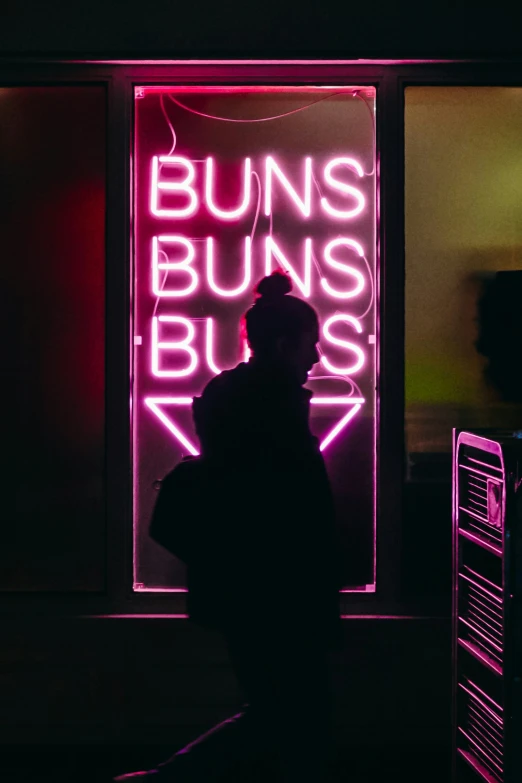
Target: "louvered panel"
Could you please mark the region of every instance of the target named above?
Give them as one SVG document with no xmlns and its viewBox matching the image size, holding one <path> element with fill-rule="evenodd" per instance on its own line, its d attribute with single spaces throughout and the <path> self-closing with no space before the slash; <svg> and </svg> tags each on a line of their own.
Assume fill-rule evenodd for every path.
<svg viewBox="0 0 522 783">
<path fill-rule="evenodd" d="M 459 747 L 462 752 L 475 759 L 480 767 L 488 772 L 490 777 L 499 783 L 504 783 L 504 712 L 502 707 L 471 679 L 464 677 L 462 682 L 458 684 L 461 702 L 460 717 L 458 729 L 460 737 Z"/>
<path fill-rule="evenodd" d="M 502 674 L 504 651 L 504 626 L 502 592 L 501 586 L 486 578 L 466 564 L 462 564 L 458 577 L 459 596 L 458 619 L 458 633 L 459 643 L 497 673 Z"/>
<path fill-rule="evenodd" d="M 453 783 L 522 783 L 522 596 L 522 430 L 515 432 L 454 432 L 453 469 L 453 540 L 454 546 L 453 595 L 453 642 L 454 660 L 453 683 Z"/>
<path fill-rule="evenodd" d="M 502 514 L 503 480 L 504 476 L 500 456 L 466 444 L 459 449 L 457 470 L 458 484 L 458 496 L 459 530 L 461 534 L 467 534 L 475 539 L 478 544 L 482 543 L 497 550 L 497 554 L 502 555 L 503 541 Z"/>
</svg>

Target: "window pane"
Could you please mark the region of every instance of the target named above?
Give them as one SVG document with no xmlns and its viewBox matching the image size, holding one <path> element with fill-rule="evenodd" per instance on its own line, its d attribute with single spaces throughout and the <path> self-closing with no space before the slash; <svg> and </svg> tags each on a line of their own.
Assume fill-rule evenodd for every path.
<svg viewBox="0 0 522 783">
<path fill-rule="evenodd" d="M 135 280 L 134 343 L 135 589 L 176 589 L 185 586 L 184 568 L 148 538 L 148 525 L 156 495 L 153 485 L 187 453 L 198 449 L 189 404 L 214 374 L 245 359 L 244 345 L 240 341 L 240 317 L 253 302 L 253 288 L 269 266 L 291 268 L 295 294 L 307 298 L 317 309 L 321 318 L 323 363 L 315 368 L 309 384 L 316 396 L 311 418 L 312 428 L 321 441 L 334 488 L 344 549 L 346 587 L 374 587 L 374 515 L 376 326 L 375 151 L 375 89 L 346 88 L 137 88 L 135 94 Z M 314 564 L 310 563 L 310 584 L 314 579 Z"/>
<path fill-rule="evenodd" d="M 429 453 L 432 465 L 451 452 L 451 427 L 521 427 L 521 405 L 507 398 L 495 384 L 487 383 L 484 372 L 490 360 L 479 352 L 475 344 L 483 329 L 491 329 L 491 319 L 479 319 L 478 302 L 499 271 L 513 272 L 522 268 L 522 89 L 507 88 L 463 87 L 456 88 L 418 87 L 406 89 L 406 415 L 408 448 L 412 470 L 418 469 Z M 517 329 L 520 334 L 520 305 L 514 306 L 504 297 L 505 307 L 518 316 L 511 325 L 504 325 L 493 342 L 498 346 L 515 341 L 510 361 L 520 366 L 520 340 L 513 340 Z M 511 290 L 520 289 L 519 275 L 513 275 Z"/>
<path fill-rule="evenodd" d="M 3 451 L 7 455 L 2 497 L 15 500 L 3 527 L 4 534 L 0 555 L 0 588 L 16 590 L 101 590 L 104 585 L 104 519 L 103 494 L 104 429 L 105 101 L 104 87 L 25 87 L 0 89 L 0 229 L 2 238 L 1 307 L 3 319 L 2 364 L 4 399 Z"/>
</svg>

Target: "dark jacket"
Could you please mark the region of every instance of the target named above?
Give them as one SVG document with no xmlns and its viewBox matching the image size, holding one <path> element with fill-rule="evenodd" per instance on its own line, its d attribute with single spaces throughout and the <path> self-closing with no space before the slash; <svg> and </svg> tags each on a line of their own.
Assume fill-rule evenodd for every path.
<svg viewBox="0 0 522 783">
<path fill-rule="evenodd" d="M 210 478 L 205 490 L 209 529 L 206 533 L 206 555 L 197 566 L 189 568 L 189 613 L 195 621 L 207 626 L 222 629 L 254 622 L 301 626 L 331 643 L 339 639 L 339 590 L 341 586 L 332 497 L 323 459 L 309 426 L 310 392 L 276 372 L 251 362 L 221 374 L 211 381 L 193 404 L 193 417 Z"/>
</svg>

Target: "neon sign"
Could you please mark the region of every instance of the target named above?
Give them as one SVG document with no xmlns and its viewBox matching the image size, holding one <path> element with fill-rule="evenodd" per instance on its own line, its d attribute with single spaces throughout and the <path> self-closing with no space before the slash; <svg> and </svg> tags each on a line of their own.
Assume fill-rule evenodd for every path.
<svg viewBox="0 0 522 783">
<path fill-rule="evenodd" d="M 234 267 L 239 267 L 240 284 L 229 289 L 217 284 L 216 241 L 213 236 L 201 237 L 197 251 L 196 242 L 183 235 L 159 235 L 153 235 L 151 249 L 152 293 L 159 298 L 188 298 L 198 295 L 201 285 L 206 286 L 214 296 L 225 298 L 239 297 L 252 287 L 252 239 L 249 234 L 240 239 Z M 239 208 L 226 210 L 216 207 L 215 200 L 218 196 L 218 168 L 213 157 L 206 157 L 198 179 L 195 163 L 185 157 L 153 155 L 150 168 L 150 205 L 153 216 L 181 221 L 204 209 L 212 215 L 218 233 L 220 222 L 245 217 L 252 208 L 252 160 L 248 157 L 238 164 L 243 194 Z M 301 239 L 301 248 L 293 246 L 291 257 L 272 236 L 264 237 L 264 274 L 270 274 L 279 264 L 291 277 L 300 296 L 312 298 L 312 257 L 320 258 L 323 263 L 351 278 L 355 284 L 345 290 L 336 289 L 327 278 L 327 269 L 318 281 L 327 297 L 335 301 L 356 299 L 371 283 L 364 269 L 358 269 L 348 260 L 366 257 L 361 243 L 351 236 L 338 236 L 316 251 L 312 237 Z M 303 181 L 301 194 L 271 155 L 264 160 L 264 179 L 261 184 L 266 216 L 274 214 L 274 191 L 277 185 L 297 208 L 297 218 L 311 218 L 313 207 L 322 209 L 325 218 L 350 220 L 360 214 L 365 204 L 364 195 L 354 186 L 333 176 L 331 171 L 344 165 L 349 175 L 363 176 L 362 166 L 352 157 L 339 157 L 329 161 L 323 168 L 324 183 L 337 193 L 339 199 L 355 200 L 356 206 L 349 209 L 333 208 L 326 195 L 312 202 L 313 157 L 305 157 L 302 163 Z M 215 333 L 212 319 L 208 317 L 204 334 L 198 336 L 192 320 L 183 315 L 162 315 L 152 317 L 151 340 L 151 373 L 158 378 L 179 378 L 193 375 L 198 368 L 201 352 L 205 357 L 208 368 L 214 374 L 221 372 L 215 362 Z M 336 312 L 323 323 L 322 332 L 325 346 L 339 346 L 352 359 L 342 366 L 333 363 L 325 351 L 320 362 L 333 376 L 354 376 L 364 368 L 367 350 L 360 343 L 333 335 L 332 324 L 347 324 L 357 337 L 363 330 L 357 318 L 347 312 Z M 146 403 L 168 429 L 190 453 L 197 454 L 197 449 L 166 416 L 159 406 L 173 404 L 177 398 L 154 398 L 146 398 Z M 350 409 L 322 440 L 321 449 L 326 448 L 360 410 L 363 403 L 349 400 Z M 177 332 L 177 339 L 167 339 L 167 324 L 182 326 L 182 336 Z M 172 360 L 168 370 L 161 358 L 168 354 Z M 168 288 L 160 284 L 160 272 L 164 272 Z"/>
<path fill-rule="evenodd" d="M 251 194 L 252 164 L 250 157 L 245 158 L 242 167 L 243 198 L 239 207 L 227 210 L 219 209 L 215 204 L 216 183 L 215 178 L 216 165 L 213 157 L 207 157 L 204 163 L 204 194 L 198 194 L 194 183 L 196 178 L 195 167 L 192 161 L 182 156 L 161 156 L 153 155 L 151 163 L 151 186 L 150 199 L 151 211 L 156 217 L 183 218 L 192 217 L 204 203 L 210 213 L 219 220 L 234 220 L 247 213 L 252 204 Z M 303 218 L 312 217 L 312 193 L 313 159 L 307 156 L 303 163 L 304 176 L 301 196 L 281 167 L 271 155 L 261 165 L 263 174 L 264 212 L 267 217 L 273 213 L 273 191 L 277 189 L 274 180 L 280 184 L 279 190 L 285 191 Z M 349 156 L 331 159 L 323 168 L 324 182 L 333 190 L 354 200 L 356 204 L 350 209 L 340 209 L 332 206 L 327 197 L 320 197 L 320 206 L 327 215 L 341 219 L 350 219 L 360 214 L 365 207 L 365 199 L 361 191 L 349 183 L 332 176 L 332 169 L 343 165 L 360 177 L 364 176 L 361 164 Z M 181 199 L 186 203 L 173 205 Z"/>
<path fill-rule="evenodd" d="M 374 452 L 375 378 L 377 340 L 376 331 L 375 138 L 366 103 L 348 87 L 335 92 L 328 110 L 324 142 L 306 129 L 307 113 L 299 107 L 289 110 L 289 117 L 298 112 L 301 136 L 286 136 L 279 116 L 232 120 L 187 106 L 188 96 L 177 104 L 177 120 L 171 124 L 164 101 L 176 92 L 168 88 L 138 88 L 137 111 L 135 198 L 135 362 L 134 409 L 140 433 L 156 433 L 170 444 L 173 454 L 199 453 L 191 415 L 192 400 L 212 377 L 249 358 L 249 348 L 239 334 L 240 318 L 252 302 L 252 290 L 260 278 L 278 268 L 285 270 L 294 282 L 294 294 L 307 300 L 317 309 L 321 322 L 320 359 L 308 378 L 312 392 L 311 425 L 323 452 L 335 458 L 341 443 L 363 417 L 373 422 L 367 453 Z M 344 122 L 334 123 L 332 110 L 340 105 L 358 108 L 357 132 L 346 134 Z M 241 107 L 242 93 L 237 89 L 222 92 L 229 107 Z M 249 88 L 245 101 L 266 97 Z M 185 90 L 201 100 L 206 88 Z M 172 459 L 157 471 L 165 472 L 174 464 Z M 322 96 L 309 104 L 321 106 Z M 153 434 L 139 434 L 148 441 Z M 291 97 L 292 89 L 280 90 Z M 148 101 L 146 113 L 139 108 Z"/>
</svg>

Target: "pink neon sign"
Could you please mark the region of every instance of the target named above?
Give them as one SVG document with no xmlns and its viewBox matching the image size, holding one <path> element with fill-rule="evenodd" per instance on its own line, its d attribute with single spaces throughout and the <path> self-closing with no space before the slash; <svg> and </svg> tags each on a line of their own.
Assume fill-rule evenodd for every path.
<svg viewBox="0 0 522 783">
<path fill-rule="evenodd" d="M 208 285 L 217 296 L 224 297 L 235 297 L 239 296 L 245 292 L 251 284 L 252 271 L 251 248 L 251 239 L 248 235 L 244 240 L 244 249 L 243 260 L 244 272 L 242 282 L 237 286 L 231 289 L 225 289 L 217 285 L 215 281 L 214 262 L 214 240 L 210 237 L 207 238 L 206 259 L 206 268 Z"/>
<path fill-rule="evenodd" d="M 190 266 L 195 254 L 194 246 L 189 240 L 181 236 L 153 236 L 152 241 L 152 258 L 151 262 L 152 272 L 152 293 L 158 297 L 184 297 L 190 294 L 198 287 L 198 276 L 194 268 Z M 160 271 L 180 272 L 188 279 L 185 287 L 169 289 L 160 284 Z M 187 252 L 183 259 L 173 262 L 169 260 L 160 262 L 160 255 L 168 259 L 167 249 L 177 245 L 185 248 Z"/>
<path fill-rule="evenodd" d="M 233 220 L 238 218 L 244 214 L 250 205 L 251 183 L 251 162 L 250 158 L 246 158 L 244 162 L 243 173 L 243 196 L 242 203 L 236 209 L 224 210 L 217 207 L 214 202 L 214 191 L 216 187 L 214 180 L 214 163 L 213 159 L 209 157 L 206 161 L 205 182 L 205 191 L 206 203 L 211 213 L 217 218 L 223 220 Z"/>
<path fill-rule="evenodd" d="M 267 156 L 265 162 L 259 166 L 259 172 L 254 172 L 261 185 L 264 196 L 264 215 L 269 216 L 275 213 L 274 200 L 294 205 L 300 218 L 309 218 L 319 211 L 334 218 L 351 219 L 359 215 L 365 207 L 365 196 L 356 186 L 333 175 L 332 170 L 343 166 L 359 178 L 364 176 L 362 167 L 356 160 L 347 157 L 333 158 L 324 165 L 317 166 L 312 157 L 306 157 L 302 163 L 303 174 L 301 188 L 295 186 L 279 164 L 272 156 Z M 191 217 L 205 204 L 209 212 L 219 221 L 236 220 L 247 213 L 253 202 L 252 186 L 252 161 L 248 156 L 241 161 L 242 174 L 241 178 L 243 195 L 239 207 L 224 210 L 216 205 L 216 172 L 218 167 L 213 157 L 206 157 L 200 177 L 196 175 L 196 167 L 193 161 L 183 156 L 164 156 L 153 155 L 151 161 L 150 190 L 150 210 L 154 216 L 179 219 Z M 317 181 L 317 177 L 321 178 L 323 187 L 327 187 L 339 202 L 347 201 L 352 204 L 351 209 L 333 207 L 327 196 L 321 196 L 313 203 L 312 180 Z M 198 186 L 204 190 L 198 199 Z M 196 165 L 204 162 L 199 160 Z"/>
<path fill-rule="evenodd" d="M 153 156 L 151 162 L 151 182 L 150 197 L 151 211 L 156 217 L 185 218 L 195 213 L 198 207 L 197 193 L 191 185 L 195 177 L 195 169 L 191 161 L 183 157 L 177 156 Z M 162 191 L 176 196 L 180 194 L 186 198 L 186 206 L 174 208 L 162 208 L 159 204 Z M 181 179 L 174 178 L 166 180 L 161 180 L 159 172 L 160 167 L 165 168 L 184 169 Z"/>
<path fill-rule="evenodd" d="M 278 180 L 287 194 L 304 217 L 310 217 L 311 211 L 312 171 L 312 159 L 308 156 L 304 161 L 304 192 L 303 197 L 300 197 L 288 178 L 276 162 L 273 157 L 269 156 L 266 159 L 265 170 L 266 174 L 265 185 L 265 215 L 270 216 L 273 210 L 272 208 L 274 180 Z"/>
<path fill-rule="evenodd" d="M 295 180 L 272 155 L 254 159 L 246 157 L 239 161 L 238 173 L 241 183 L 239 205 L 232 208 L 219 207 L 219 163 L 212 155 L 196 162 L 182 155 L 152 155 L 150 162 L 149 204 L 154 218 L 168 218 L 170 222 L 184 221 L 205 208 L 213 218 L 216 234 L 223 222 L 241 221 L 254 207 L 252 181 L 255 174 L 266 217 L 277 215 L 276 204 L 283 210 L 294 209 L 295 220 L 306 220 L 322 212 L 322 220 L 335 219 L 332 229 L 338 235 L 319 248 L 311 236 L 305 236 L 289 250 L 270 232 L 264 239 L 264 274 L 269 274 L 279 266 L 291 276 L 298 294 L 308 299 L 319 296 L 318 284 L 335 307 L 336 300 L 356 300 L 372 282 L 364 263 L 357 266 L 355 262 L 366 257 L 363 243 L 353 236 L 338 236 L 339 220 L 350 221 L 362 213 L 366 203 L 364 193 L 348 180 L 351 173 L 352 183 L 364 177 L 363 166 L 354 158 L 344 154 L 321 163 L 306 155 L 300 162 Z M 151 258 L 152 294 L 159 299 L 179 299 L 186 302 L 189 297 L 199 296 L 202 283 L 217 298 L 239 298 L 253 286 L 253 238 L 249 234 L 240 239 L 234 253 L 234 269 L 239 278 L 236 285 L 226 287 L 218 283 L 220 262 L 216 257 L 218 242 L 214 236 L 191 238 L 182 234 L 158 234 L 151 237 Z M 210 316 L 197 328 L 189 316 L 178 314 L 154 316 L 151 323 L 151 374 L 158 378 L 183 378 L 197 374 L 201 350 L 208 368 L 214 374 L 221 372 L 216 359 L 216 331 L 214 321 Z M 322 333 L 324 344 L 321 364 L 333 377 L 356 376 L 365 366 L 367 349 L 360 341 L 346 339 L 348 333 L 362 334 L 363 329 L 357 318 L 349 313 L 335 311 L 323 322 Z M 321 442 L 325 449 L 361 409 L 363 401 L 352 406 Z M 159 414 L 161 399 L 155 397 L 149 406 L 171 433 L 185 446 L 190 442 L 177 427 L 166 424 L 165 413 Z M 335 287 L 329 278 L 329 269 L 339 272 L 349 286 L 342 289 Z M 170 339 L 163 336 L 166 324 L 182 326 L 185 333 Z M 334 362 L 330 356 L 328 346 L 335 346 L 345 363 Z M 316 281 L 316 291 L 312 289 L 313 261 L 322 271 Z M 317 175 L 322 179 L 313 199 L 313 181 Z M 334 332 L 333 324 L 343 324 L 344 334 Z M 329 195 L 321 195 L 325 188 L 331 189 Z M 177 398 L 165 397 L 164 404 Z"/>
<path fill-rule="evenodd" d="M 133 406 L 137 436 L 138 476 L 149 473 L 150 449 L 142 458 L 139 444 L 156 442 L 154 453 L 171 455 L 169 464 L 159 463 L 154 473 L 163 474 L 182 454 L 198 454 L 199 446 L 191 416 L 192 400 L 212 377 L 249 358 L 250 351 L 239 333 L 240 318 L 252 302 L 252 290 L 259 279 L 280 267 L 293 281 L 293 293 L 311 302 L 320 316 L 320 360 L 308 377 L 312 392 L 311 427 L 327 460 L 345 459 L 346 444 L 353 437 L 364 439 L 368 462 L 375 448 L 376 320 L 375 144 L 372 111 L 355 91 L 347 88 L 329 92 L 316 87 L 301 96 L 290 88 L 279 91 L 189 88 L 178 99 L 170 88 L 141 88 L 136 100 L 134 235 L 135 271 L 135 372 Z M 211 102 L 218 96 L 224 110 L 214 113 Z M 284 95 L 285 111 L 276 111 L 280 95 Z M 260 108 L 267 99 L 272 108 L 264 113 Z"/>
<path fill-rule="evenodd" d="M 340 209 L 332 207 L 326 197 L 321 198 L 321 205 L 328 214 L 334 217 L 347 219 L 355 217 L 363 211 L 365 204 L 365 199 L 361 192 L 356 188 L 338 179 L 332 175 L 332 170 L 340 165 L 344 165 L 356 172 L 359 177 L 363 177 L 363 170 L 360 164 L 356 160 L 346 157 L 332 159 L 326 166 L 324 171 L 324 175 L 326 183 L 343 194 L 353 196 L 356 202 L 356 206 L 351 209 Z"/>
</svg>

